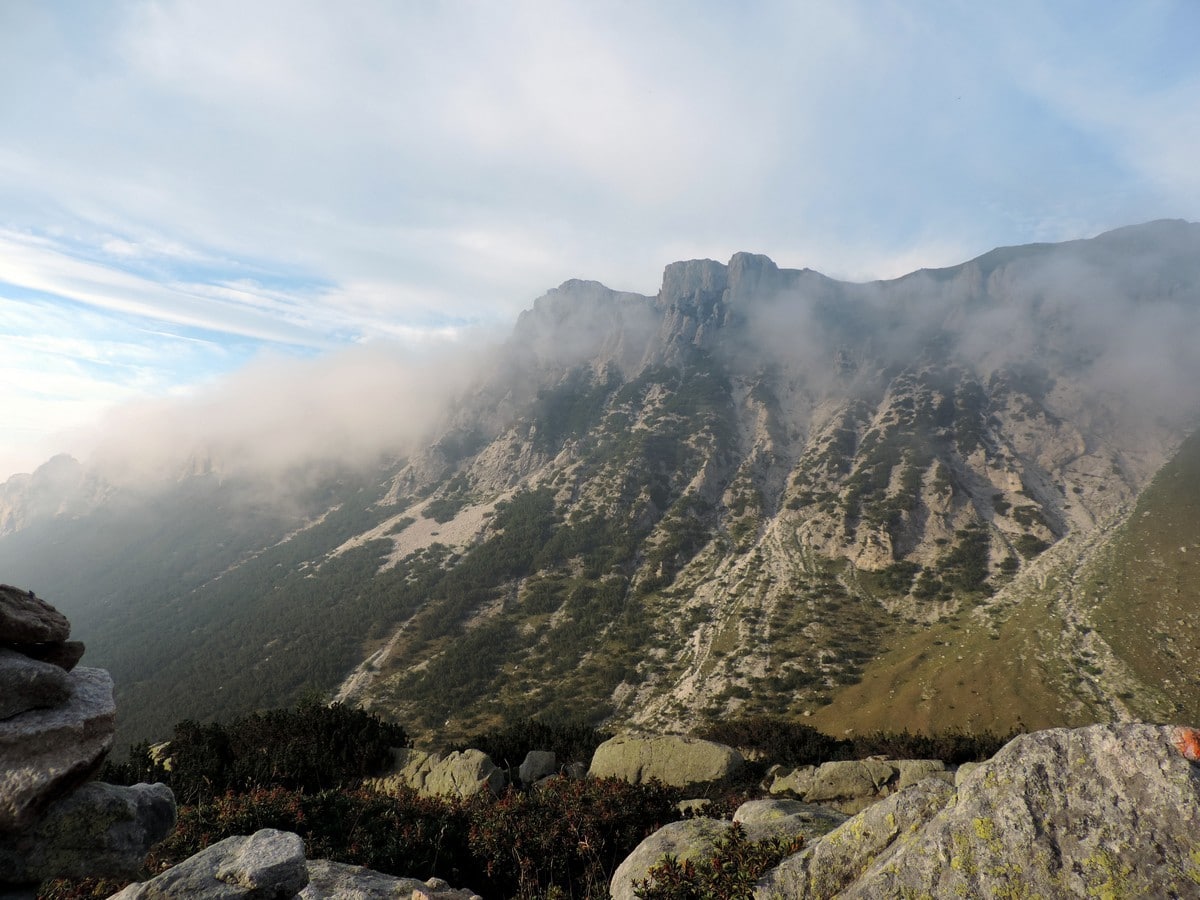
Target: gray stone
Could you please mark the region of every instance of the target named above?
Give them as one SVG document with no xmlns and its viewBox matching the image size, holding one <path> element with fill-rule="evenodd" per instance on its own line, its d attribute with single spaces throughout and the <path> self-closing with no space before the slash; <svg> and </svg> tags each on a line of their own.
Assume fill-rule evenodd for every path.
<svg viewBox="0 0 1200 900">
<path fill-rule="evenodd" d="M 426 881 L 383 874 L 366 868 L 323 860 L 313 860 L 308 863 L 309 883 L 299 895 L 302 900 L 389 900 L 396 898 L 430 897 L 436 900 L 483 900 L 470 890 L 456 890 L 440 879 L 433 878 Z"/>
<path fill-rule="evenodd" d="M 49 663 L 69 672 L 78 664 L 85 652 L 85 644 L 80 641 L 66 641 L 45 643 L 5 644 L 8 649 L 13 649 L 28 657 L 44 662 Z"/>
<path fill-rule="evenodd" d="M 954 779 L 953 774 L 947 771 L 945 763 L 939 760 L 899 760 L 894 763 L 900 774 L 895 785 L 895 790 L 902 790 L 927 778 L 934 777 L 953 785 Z"/>
<path fill-rule="evenodd" d="M 0 648 L 0 721 L 33 709 L 49 708 L 64 703 L 70 695 L 67 673 L 62 668 L 32 659 L 12 650 Z"/>
<path fill-rule="evenodd" d="M 58 610 L 28 591 L 9 585 L 0 585 L 0 641 L 22 644 L 27 643 L 58 642 L 66 641 L 70 633 L 70 623 Z"/>
<path fill-rule="evenodd" d="M 518 776 L 522 784 L 530 785 L 542 778 L 557 772 L 557 758 L 553 752 L 532 750 L 526 756 L 518 770 Z"/>
<path fill-rule="evenodd" d="M 176 807 L 172 792 L 163 784 L 140 784 L 129 787 L 91 782 L 53 804 L 32 828 L 18 834 L 0 836 L 0 882 L 36 881 L 53 878 L 113 877 L 134 877 L 139 874 L 150 847 L 168 836 L 176 821 Z"/>
<path fill-rule="evenodd" d="M 898 776 L 899 770 L 895 764 L 887 761 L 868 760 L 837 761 L 821 764 L 813 775 L 812 784 L 802 797 L 806 802 L 841 801 L 860 799 L 872 801 L 881 793 L 882 789 Z"/>
<path fill-rule="evenodd" d="M 927 779 L 906 790 L 895 793 L 864 810 L 786 860 L 766 875 L 755 888 L 755 900 L 773 900 L 778 897 L 834 897 L 860 874 L 874 858 L 903 836 L 911 833 L 937 814 L 953 797 L 954 789 L 940 779 Z"/>
<path fill-rule="evenodd" d="M 763 799 L 744 802 L 734 813 L 733 821 L 743 825 L 748 839 L 754 842 L 776 837 L 790 838 L 803 837 L 807 842 L 824 835 L 846 821 L 847 816 L 829 808 L 788 799 Z"/>
<path fill-rule="evenodd" d="M 744 765 L 743 755 L 728 746 L 695 738 L 669 735 L 654 736 L 619 735 L 601 744 L 595 751 L 588 774 L 595 778 L 614 777 L 636 784 L 656 779 L 666 784 L 681 787 L 697 786 L 724 781 Z"/>
<path fill-rule="evenodd" d="M 884 897 L 918 896 L 932 898 L 1027 896 L 1196 897 L 1200 889 L 1200 768 L 1187 760 L 1180 749 L 1190 731 L 1169 726 L 1103 725 L 1076 729 L 1054 729 L 1020 736 L 960 781 L 956 794 L 940 780 L 928 779 L 867 810 L 767 875 L 757 896 L 836 896 L 849 900 Z M 910 803 L 939 792 L 948 799 L 926 820 L 889 809 L 887 803 Z"/>
<path fill-rule="evenodd" d="M 647 878 L 649 871 L 669 855 L 681 861 L 700 859 L 710 853 L 720 839 L 733 826 L 729 822 L 707 818 L 692 818 L 668 824 L 643 840 L 617 869 L 610 882 L 610 895 L 613 900 L 635 900 L 635 886 Z"/>
<path fill-rule="evenodd" d="M 0 722 L 0 833 L 16 831 L 30 826 L 46 806 L 82 782 L 95 770 L 111 747 L 115 723 L 112 680 L 105 670 L 90 668 L 77 668 L 68 675 L 71 693 L 65 705 L 49 710 L 33 710 Z"/>
<path fill-rule="evenodd" d="M 198 900 L 282 900 L 296 896 L 309 883 L 302 839 L 297 835 L 272 829 L 263 829 L 250 836 L 236 836 L 225 839 L 145 882 L 128 886 L 109 900 L 177 900 L 182 897 Z"/>
</svg>

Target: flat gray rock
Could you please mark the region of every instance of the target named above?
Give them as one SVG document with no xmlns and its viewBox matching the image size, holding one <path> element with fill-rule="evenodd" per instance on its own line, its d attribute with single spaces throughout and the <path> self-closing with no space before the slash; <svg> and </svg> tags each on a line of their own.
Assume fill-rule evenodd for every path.
<svg viewBox="0 0 1200 900">
<path fill-rule="evenodd" d="M 66 641 L 70 633 L 70 623 L 58 610 L 28 591 L 9 585 L 0 585 L 0 641 L 18 643 L 61 642 Z"/>
<path fill-rule="evenodd" d="M 375 900 L 391 900 L 397 898 L 427 897 L 436 900 L 483 900 L 470 890 L 456 890 L 440 879 L 434 878 L 426 881 L 383 874 L 367 868 L 323 860 L 313 860 L 308 863 L 309 882 L 299 896 L 303 900 Z"/>
<path fill-rule="evenodd" d="M 146 882 L 130 885 L 109 900 L 180 900 L 283 900 L 296 896 L 309 883 L 302 839 L 297 835 L 272 829 L 263 829 L 250 836 L 235 836 L 222 840 Z"/>
<path fill-rule="evenodd" d="M 91 876 L 122 878 L 136 877 L 140 873 L 150 847 L 168 836 L 176 821 L 176 806 L 172 792 L 163 784 L 140 784 L 128 787 L 91 782 L 51 805 L 33 827 L 19 834 L 0 836 L 0 882 L 37 881 L 54 878 L 80 878 Z"/>
<path fill-rule="evenodd" d="M 111 748 L 115 724 L 115 709 L 112 679 L 103 669 L 81 667 L 68 674 L 70 694 L 65 704 L 54 709 L 29 711 L 0 722 L 0 833 L 17 831 L 30 826 L 47 806 L 85 780 L 97 767 Z"/>
<path fill-rule="evenodd" d="M 70 697 L 69 674 L 58 666 L 35 660 L 13 650 L 0 648 L 0 721 L 31 710 L 50 708 L 64 703 Z"/>
</svg>

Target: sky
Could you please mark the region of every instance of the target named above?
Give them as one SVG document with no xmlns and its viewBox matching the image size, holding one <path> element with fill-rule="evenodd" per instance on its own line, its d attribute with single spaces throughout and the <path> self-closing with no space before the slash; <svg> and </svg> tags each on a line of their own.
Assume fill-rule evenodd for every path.
<svg viewBox="0 0 1200 900">
<path fill-rule="evenodd" d="M 536 297 L 570 277 L 653 295 L 667 262 L 750 251 L 847 280 L 870 280 L 963 261 L 996 246 L 1077 238 L 1156 218 L 1200 219 L 1200 4 L 1193 2 L 854 2 L 408 2 L 261 0 L 171 2 L 4 0 L 0 13 L 0 481 L 61 451 L 81 453 L 103 423 L 130 422 L 127 411 L 257 391 L 277 405 L 317 384 L 363 385 L 376 364 L 402 372 L 477 335 L 503 336 Z"/>
</svg>

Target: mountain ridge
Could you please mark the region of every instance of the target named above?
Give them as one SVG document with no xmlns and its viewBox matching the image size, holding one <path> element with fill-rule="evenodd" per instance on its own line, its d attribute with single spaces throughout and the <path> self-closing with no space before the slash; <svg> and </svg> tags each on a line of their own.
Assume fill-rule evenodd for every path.
<svg viewBox="0 0 1200 900">
<path fill-rule="evenodd" d="M 189 626 L 166 634 L 172 649 L 135 660 L 112 616 L 94 607 L 120 605 L 120 579 L 80 579 L 109 593 L 88 601 L 44 560 L 8 577 L 62 603 L 75 622 L 104 636 L 94 651 L 129 688 L 121 708 L 171 705 L 202 717 L 320 689 L 368 706 L 431 733 L 463 733 L 529 711 L 677 730 L 740 710 L 845 720 L 889 653 L 926 652 L 956 623 L 1015 653 L 1053 655 L 1053 648 L 1021 649 L 1004 636 L 1026 617 L 1032 630 L 1067 617 L 1034 572 L 1083 565 L 1066 551 L 1089 535 L 1105 539 L 1196 421 L 1188 381 L 1200 368 L 1183 337 L 1200 329 L 1200 225 L 1159 221 L 1068 244 L 997 249 L 960 265 L 880 282 L 846 283 L 749 253 L 669 264 L 656 296 L 613 291 L 596 282 L 570 279 L 533 302 L 474 388 L 461 395 L 435 440 L 403 459 L 328 477 L 288 511 L 246 505 L 254 486 L 231 475 L 195 492 L 192 513 L 210 531 L 192 533 L 190 567 L 143 560 L 162 571 L 133 591 L 144 616 L 175 608 Z M 988 720 L 992 728 L 1138 712 L 1088 685 L 1054 683 L 1022 710 L 1008 709 Z M 924 690 L 917 690 L 891 724 L 920 726 Z M 0 538 L 0 566 L 13 567 L 21 534 Z M 147 736 L 163 717 L 138 713 L 137 730 Z M 280 633 L 253 626 L 249 609 L 258 607 Z M 979 677 L 948 666 L 950 684 Z M 49 537 L 67 526 L 51 516 L 43 521 Z M 200 651 L 210 671 L 197 683 Z M 56 578 L 73 596 L 54 597 Z"/>
</svg>

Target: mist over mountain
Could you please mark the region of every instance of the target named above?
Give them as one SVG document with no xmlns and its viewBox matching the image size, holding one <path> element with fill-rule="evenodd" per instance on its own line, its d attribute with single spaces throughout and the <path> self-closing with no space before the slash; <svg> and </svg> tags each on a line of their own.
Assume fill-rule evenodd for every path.
<svg viewBox="0 0 1200 900">
<path fill-rule="evenodd" d="M 1130 615 L 1096 618 L 1105 604 L 1075 590 L 1113 550 L 1138 496 L 1184 444 L 1200 413 L 1200 224 L 1163 220 L 1069 243 L 1000 248 L 961 265 L 868 284 L 845 283 L 748 253 L 668 264 L 656 296 L 617 292 L 591 281 L 569 281 L 536 300 L 501 345 L 476 339 L 411 360 L 381 346 L 358 347 L 332 359 L 266 363 L 196 398 L 126 411 L 97 440 L 86 464 L 62 456 L 0 487 L 0 573 L 63 608 L 98 664 L 113 670 L 129 737 L 154 737 L 183 715 L 205 718 L 283 702 L 313 689 L 393 715 L 427 733 L 459 734 L 509 716 L 536 712 L 673 729 L 739 710 L 764 710 L 859 727 L 1011 727 L 1200 712 L 1189 693 L 1155 683 L 1116 624 Z"/>
</svg>

